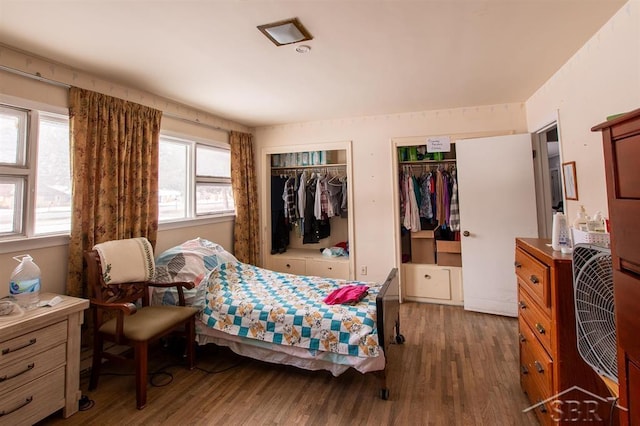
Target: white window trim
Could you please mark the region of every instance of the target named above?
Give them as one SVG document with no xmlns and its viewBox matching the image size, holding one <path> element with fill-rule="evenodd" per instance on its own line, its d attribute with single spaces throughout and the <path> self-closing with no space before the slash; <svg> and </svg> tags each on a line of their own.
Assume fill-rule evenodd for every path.
<svg viewBox="0 0 640 426">
<path fill-rule="evenodd" d="M 204 224 L 222 222 L 234 220 L 236 215 L 235 208 L 233 212 L 227 212 L 200 214 L 196 214 L 195 197 L 195 188 L 197 183 L 222 183 L 219 178 L 199 177 L 196 174 L 196 148 L 197 144 L 205 145 L 230 151 L 230 143 L 218 141 L 190 135 L 173 131 L 167 131 L 161 130 L 160 138 L 173 139 L 180 143 L 184 143 L 190 145 L 190 169 L 190 173 L 187 191 L 187 209 L 191 217 L 187 218 L 159 220 L 159 229 L 171 229 L 182 228 Z"/>
<path fill-rule="evenodd" d="M 0 167 L 7 174 L 25 178 L 26 180 L 23 190 L 25 194 L 25 202 L 20 213 L 23 226 L 21 233 L 0 238 L 0 252 L 3 252 L 1 246 L 10 244 L 12 248 L 17 246 L 18 241 L 34 240 L 33 248 L 47 247 L 51 245 L 42 241 L 58 241 L 58 237 L 69 238 L 68 232 L 35 235 L 35 211 L 37 179 L 37 165 L 39 134 L 40 114 L 45 115 L 69 117 L 69 109 L 61 107 L 4 94 L 0 94 L 0 103 L 16 109 L 27 110 L 27 129 L 28 137 L 24 168 L 8 166 Z"/>
</svg>

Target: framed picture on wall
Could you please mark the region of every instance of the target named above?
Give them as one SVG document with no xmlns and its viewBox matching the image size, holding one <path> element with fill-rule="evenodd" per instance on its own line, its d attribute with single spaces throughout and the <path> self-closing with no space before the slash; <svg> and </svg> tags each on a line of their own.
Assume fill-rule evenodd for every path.
<svg viewBox="0 0 640 426">
<path fill-rule="evenodd" d="M 562 164 L 563 175 L 565 196 L 567 200 L 578 200 L 578 193 L 576 173 L 576 168 L 575 161 L 567 162 Z"/>
</svg>

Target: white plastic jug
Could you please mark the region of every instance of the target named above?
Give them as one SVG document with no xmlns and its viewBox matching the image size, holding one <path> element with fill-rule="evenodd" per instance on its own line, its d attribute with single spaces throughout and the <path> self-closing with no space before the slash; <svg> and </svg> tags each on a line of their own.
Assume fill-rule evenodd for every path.
<svg viewBox="0 0 640 426">
<path fill-rule="evenodd" d="M 20 306 L 27 309 L 31 309 L 36 307 L 39 301 L 39 297 L 41 284 L 41 273 L 40 269 L 33 261 L 32 257 L 28 254 L 20 256 L 12 257 L 21 263 L 14 269 L 11 275 L 10 284 L 10 295 L 16 302 Z"/>
<path fill-rule="evenodd" d="M 552 248 L 556 251 L 561 251 L 564 247 L 564 249 L 568 249 L 572 248 L 570 232 L 565 215 L 560 212 L 556 212 L 553 217 L 552 230 Z"/>
</svg>

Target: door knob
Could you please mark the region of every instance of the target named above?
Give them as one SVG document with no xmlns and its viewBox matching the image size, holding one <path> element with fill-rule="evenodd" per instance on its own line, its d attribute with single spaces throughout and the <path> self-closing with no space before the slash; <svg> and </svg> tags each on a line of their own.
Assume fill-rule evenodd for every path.
<svg viewBox="0 0 640 426">
<path fill-rule="evenodd" d="M 463 234 L 463 236 L 467 237 L 470 236 L 470 232 L 468 231 L 464 231 Z"/>
</svg>

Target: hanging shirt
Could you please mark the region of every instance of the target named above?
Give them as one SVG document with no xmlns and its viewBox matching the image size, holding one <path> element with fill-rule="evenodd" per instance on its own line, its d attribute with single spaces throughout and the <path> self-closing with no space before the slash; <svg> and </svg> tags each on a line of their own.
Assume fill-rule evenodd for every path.
<svg viewBox="0 0 640 426">
<path fill-rule="evenodd" d="M 341 212 L 341 217 L 346 218 L 348 217 L 348 199 L 347 180 L 345 176 L 342 181 L 342 191 Z"/>
<path fill-rule="evenodd" d="M 446 224 L 446 214 L 444 206 L 444 179 L 442 171 L 438 170 L 436 173 L 436 215 L 437 221 L 439 226 Z"/>
<path fill-rule="evenodd" d="M 420 231 L 421 227 L 419 213 L 419 209 L 415 195 L 415 190 L 413 184 L 414 179 L 408 172 L 405 176 L 405 194 L 406 200 L 404 226 L 405 228 L 414 232 Z"/>
<path fill-rule="evenodd" d="M 329 176 L 325 176 L 322 180 L 321 184 L 322 184 L 321 200 L 322 212 L 326 218 L 330 218 L 335 216 L 332 205 L 329 200 L 329 196 L 330 196 L 328 188 Z"/>
<path fill-rule="evenodd" d="M 420 205 L 419 210 L 420 217 L 423 217 L 427 219 L 431 219 L 433 217 L 433 213 L 431 203 L 431 191 L 430 187 L 431 181 L 430 174 L 426 174 L 421 177 L 420 182 L 421 201 Z"/>
<path fill-rule="evenodd" d="M 285 212 L 285 217 L 290 222 L 288 223 L 293 223 L 297 218 L 296 194 L 295 187 L 295 183 L 296 179 L 294 177 L 290 177 L 285 184 L 285 189 L 283 193 L 283 197 Z"/>
<path fill-rule="evenodd" d="M 456 173 L 455 169 L 451 172 L 452 184 L 450 210 L 449 224 L 452 231 L 460 231 L 460 217 L 459 212 L 458 193 Z"/>
<path fill-rule="evenodd" d="M 338 216 L 341 215 L 342 191 L 342 184 L 337 177 L 332 177 L 327 183 L 327 187 L 329 199 L 329 203 L 334 216 Z"/>
<path fill-rule="evenodd" d="M 307 174 L 304 170 L 300 176 L 297 195 L 298 218 L 304 218 L 305 214 L 306 200 L 306 188 Z"/>
</svg>

